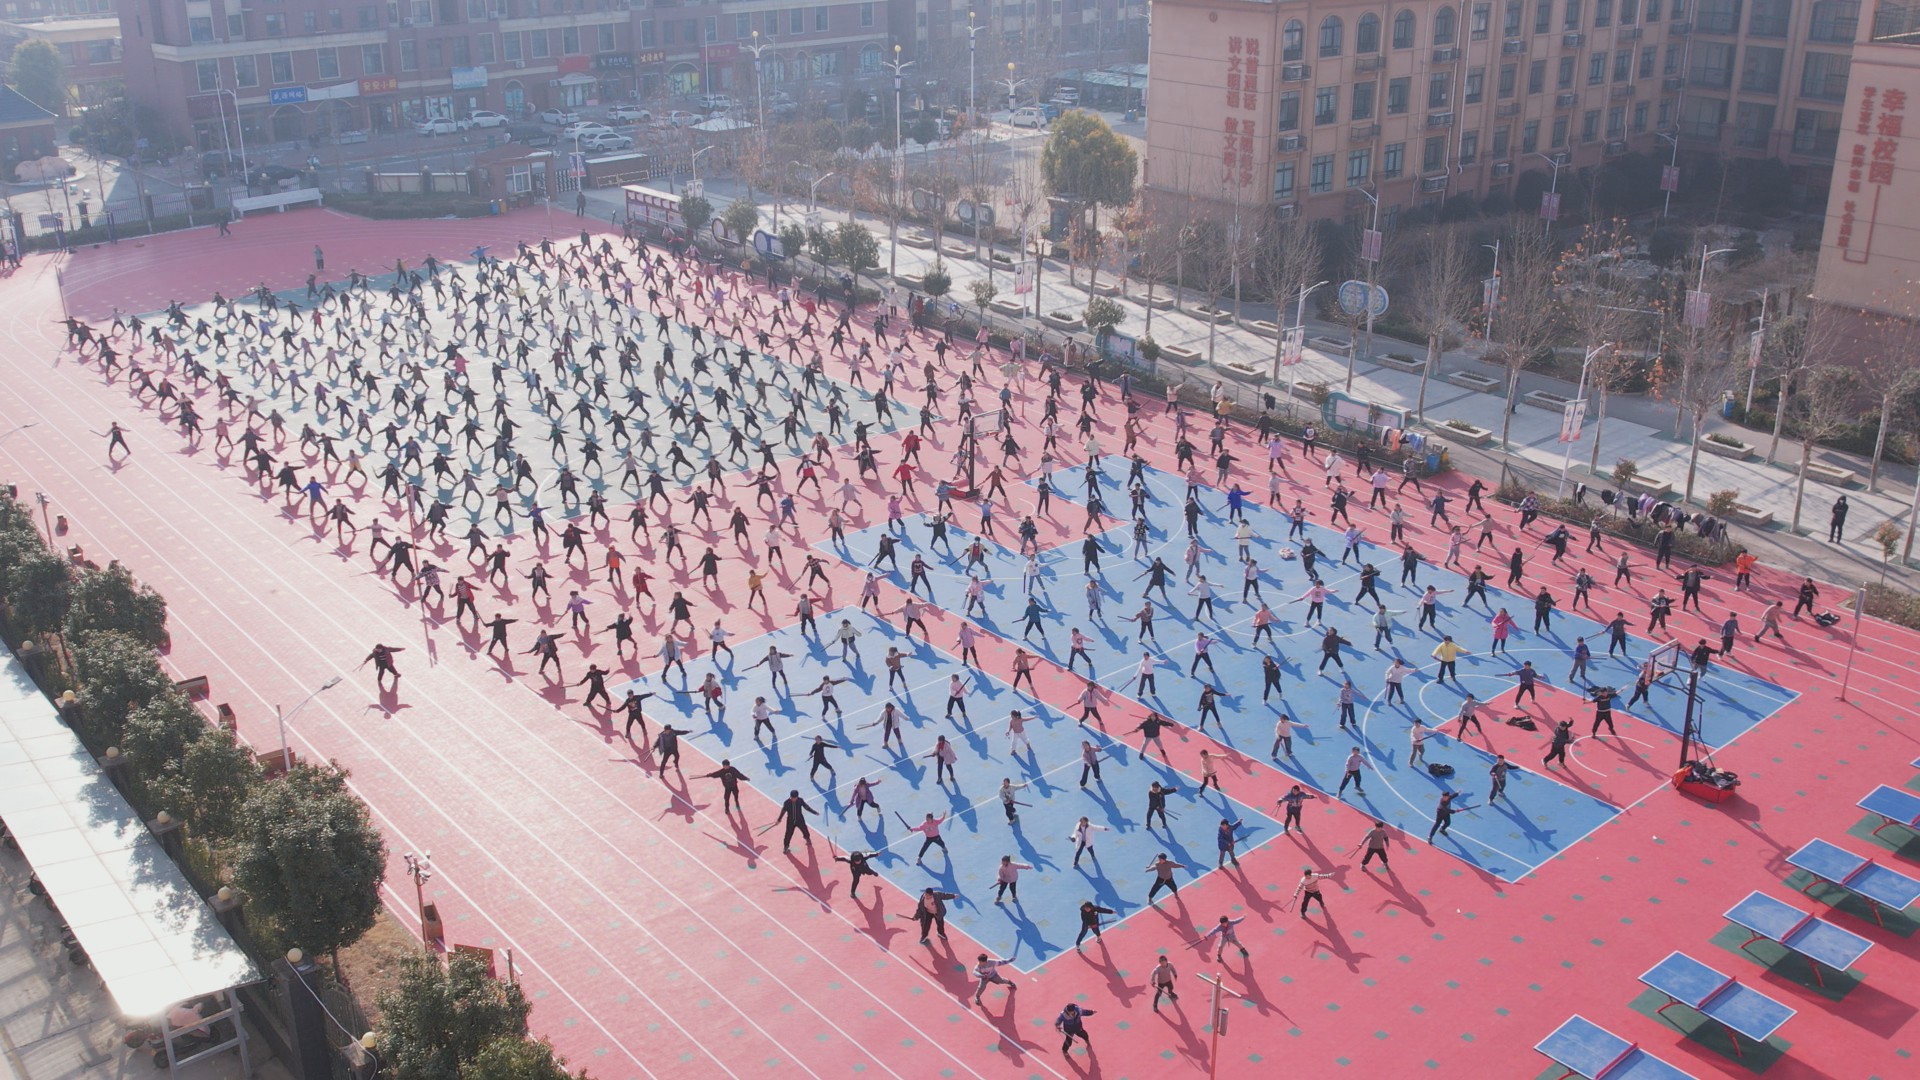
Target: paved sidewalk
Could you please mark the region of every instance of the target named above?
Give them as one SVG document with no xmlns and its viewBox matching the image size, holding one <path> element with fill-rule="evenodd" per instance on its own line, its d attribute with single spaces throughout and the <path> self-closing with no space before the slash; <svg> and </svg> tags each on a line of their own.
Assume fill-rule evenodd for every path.
<svg viewBox="0 0 1920 1080">
<path fill-rule="evenodd" d="M 1702 506 L 1713 491 L 1736 490 L 1741 503 L 1771 514 L 1776 525 L 1766 529 L 1736 527 L 1739 536 L 1778 565 L 1798 567 L 1828 578 L 1877 579 L 1881 572 L 1879 548 L 1868 536 L 1885 520 L 1906 527 L 1916 473 L 1909 467 L 1884 465 L 1877 489 L 1866 490 L 1867 461 L 1818 447 L 1813 460 L 1855 472 L 1859 480 L 1843 489 L 1809 479 L 1800 514 L 1800 536 L 1789 535 L 1783 526 L 1793 518 L 1800 444 L 1783 438 L 1773 466 L 1764 461 L 1771 435 L 1746 431 L 1714 415 L 1705 429 L 1726 432 L 1758 449 L 1750 460 L 1733 460 L 1701 451 L 1696 467 L 1694 502 Z M 1685 489 L 1689 454 L 1688 441 L 1674 437 L 1675 409 L 1645 395 L 1612 395 L 1603 424 L 1590 414 L 1581 440 L 1569 449 L 1558 441 L 1560 412 L 1521 403 L 1513 416 L 1509 449 L 1531 475 L 1557 471 L 1568 458 L 1568 491 L 1579 480 L 1612 487 L 1608 474 L 1621 458 L 1635 461 L 1640 475 L 1669 483 L 1676 494 Z M 1428 428 L 1456 419 L 1500 433 L 1504 398 L 1445 382 L 1444 375 L 1465 370 L 1500 376 L 1499 366 L 1485 364 L 1470 350 L 1445 352 L 1427 390 L 1425 418 Z M 1212 367 L 1194 369 L 1193 379 L 1228 378 L 1222 366 L 1235 363 L 1272 371 L 1276 340 L 1224 322 L 1212 336 Z M 1420 376 L 1377 363 L 1364 354 L 1356 362 L 1351 395 L 1411 412 L 1419 398 Z M 1184 345 L 1208 353 L 1210 325 L 1185 309 L 1152 311 L 1150 332 L 1161 345 Z M 1284 372 L 1274 392 L 1284 400 L 1287 380 L 1346 387 L 1347 358 L 1309 345 L 1301 364 Z M 1085 272 L 1078 272 L 1078 287 L 1069 286 L 1066 265 L 1047 259 L 1041 283 L 1041 310 L 1079 311 L 1086 305 Z M 980 261 L 948 256 L 942 260 L 954 280 L 950 295 L 972 310 L 968 285 L 990 271 Z M 1137 337 L 1149 331 L 1144 286 L 1132 281 L 1120 301 L 1125 314 L 1120 331 Z M 1824 544 L 1830 506 L 1844 490 L 1851 504 L 1845 544 Z M 922 274 L 936 260 L 933 251 L 901 245 L 897 257 L 900 274 Z M 1534 372 L 1521 378 L 1521 395 L 1538 389 L 1573 397 L 1573 384 Z M 721 208 L 745 190 L 735 180 L 708 179 L 708 199 Z M 1502 454 L 1465 452 L 1453 449 L 1457 465 L 1476 459 L 1487 476 L 1500 475 Z M 881 280 L 890 257 L 886 221 L 862 215 L 858 219 L 880 238 Z M 619 191 L 589 193 L 595 209 L 603 219 L 621 208 Z M 1377 335 L 1374 352 L 1421 356 L 1424 349 Z M 1346 339 L 1345 326 L 1308 319 L 1308 337 Z M 1243 301 L 1241 319 L 1276 321 L 1274 305 Z M 1012 299 L 1013 274 L 1003 269 L 991 271 L 1004 299 Z M 1183 308 L 1206 301 L 1189 290 L 1182 298 Z M 1909 580 L 1896 555 L 1892 575 Z M 1599 482 L 1587 470 L 1588 460 L 1596 460 Z M 772 202 L 762 202 L 767 223 L 772 221 Z M 829 211 L 829 220 L 845 220 L 845 211 Z M 1602 440 L 1597 459 L 1592 454 L 1596 432 Z M 996 324 L 1013 321 L 993 313 Z M 1170 291 L 1156 285 L 1156 297 Z M 1038 328 L 1030 317 L 1022 325 Z"/>
</svg>

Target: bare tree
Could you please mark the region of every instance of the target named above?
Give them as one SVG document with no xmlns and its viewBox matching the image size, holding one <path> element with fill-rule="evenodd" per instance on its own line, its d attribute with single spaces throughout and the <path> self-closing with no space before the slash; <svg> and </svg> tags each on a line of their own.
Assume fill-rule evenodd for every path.
<svg viewBox="0 0 1920 1080">
<path fill-rule="evenodd" d="M 1804 388 L 1796 400 L 1796 419 L 1802 444 L 1790 530 L 1798 532 L 1809 469 L 1815 444 L 1832 436 L 1856 420 L 1856 404 L 1863 390 L 1861 379 L 1851 368 L 1829 364 L 1808 368 L 1803 381 Z"/>
<path fill-rule="evenodd" d="M 1319 233 L 1310 223 L 1298 218 L 1271 222 L 1262 234 L 1262 242 L 1257 264 L 1258 276 L 1276 305 L 1276 323 L 1284 328 L 1298 310 L 1300 293 L 1311 284 L 1306 279 L 1319 271 L 1324 254 Z M 1277 380 L 1286 337 L 1285 329 L 1276 336 L 1273 375 Z"/>
<path fill-rule="evenodd" d="M 1836 321 L 1829 317 L 1824 318 L 1814 309 L 1777 323 L 1767 335 L 1762 356 L 1762 365 L 1768 377 L 1780 379 L 1772 434 L 1766 457 L 1768 465 L 1774 462 L 1780 442 L 1785 418 L 1802 378 L 1826 352 Z"/>
<path fill-rule="evenodd" d="M 1621 347 L 1630 326 L 1641 318 L 1635 309 L 1642 298 L 1638 281 L 1620 270 L 1623 253 L 1631 246 L 1631 237 L 1624 221 L 1590 222 L 1578 243 L 1561 255 L 1557 276 L 1558 286 L 1556 293 L 1562 324 L 1575 335 L 1584 355 L 1603 345 L 1613 346 L 1595 354 L 1588 367 L 1588 385 L 1597 397 L 1597 408 L 1589 410 L 1594 419 L 1593 446 L 1587 467 L 1596 473 L 1610 394 L 1639 368 L 1631 351 Z"/>
<path fill-rule="evenodd" d="M 1678 359 L 1677 369 L 1664 389 L 1665 395 L 1682 413 L 1690 444 L 1683 501 L 1691 500 L 1706 417 L 1724 400 L 1735 374 L 1736 365 L 1723 334 L 1710 332 L 1713 328 L 1694 327 L 1678 335 L 1668 334 L 1675 341 L 1671 346 Z"/>
<path fill-rule="evenodd" d="M 1912 297 L 1907 295 L 1904 303 L 1897 304 L 1893 313 L 1876 314 L 1872 319 L 1874 347 L 1860 353 L 1860 360 L 1868 376 L 1867 385 L 1878 398 L 1878 422 L 1867 487 L 1871 491 L 1876 485 L 1896 404 L 1908 400 L 1920 386 L 1920 336 L 1913 332 Z"/>
<path fill-rule="evenodd" d="M 1501 289 L 1493 324 L 1493 341 L 1498 345 L 1506 372 L 1505 410 L 1501 434 L 1502 446 L 1510 446 L 1511 419 L 1517 407 L 1517 395 L 1520 375 L 1540 352 L 1548 346 L 1557 330 L 1554 272 L 1556 261 L 1550 238 L 1526 219 L 1503 238 L 1499 249 Z"/>
<path fill-rule="evenodd" d="M 1423 422 L 1429 380 L 1436 371 L 1448 336 L 1462 334 L 1465 321 L 1471 314 L 1475 300 L 1472 250 L 1458 225 L 1440 225 L 1427 230 L 1412 244 L 1413 261 L 1403 299 L 1411 320 L 1426 338 L 1427 350 L 1415 413 L 1415 420 Z"/>
</svg>

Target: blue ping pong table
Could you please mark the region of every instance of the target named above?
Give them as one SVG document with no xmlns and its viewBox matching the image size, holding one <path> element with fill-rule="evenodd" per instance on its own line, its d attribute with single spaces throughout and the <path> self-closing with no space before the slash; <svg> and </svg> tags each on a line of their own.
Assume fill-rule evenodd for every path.
<svg viewBox="0 0 1920 1080">
<path fill-rule="evenodd" d="M 1727 920 L 1749 931 L 1751 937 L 1740 947 L 1744 950 L 1756 940 L 1771 940 L 1807 959 L 1818 983 L 1824 987 L 1821 964 L 1843 973 L 1873 946 L 1870 941 L 1767 894 L 1755 890 L 1724 914 Z"/>
<path fill-rule="evenodd" d="M 1556 1080 L 1565 1080 L 1576 1075 L 1595 1080 L 1693 1080 L 1690 1074 L 1642 1050 L 1637 1046 L 1576 1014 L 1535 1046 L 1537 1051 L 1568 1071 Z"/>
<path fill-rule="evenodd" d="M 1742 1034 L 1756 1043 L 1763 1042 L 1795 1015 L 1795 1010 L 1677 950 L 1641 976 L 1639 981 L 1669 998 L 1668 1004 L 1655 1011 L 1661 1015 L 1676 1004 L 1684 1005 L 1708 1019 L 1718 1023 L 1726 1030 L 1739 1056 L 1744 1056 L 1740 1041 Z"/>
<path fill-rule="evenodd" d="M 1845 888 L 1867 900 L 1872 908 L 1877 921 L 1884 926 L 1881 908 L 1903 911 L 1920 899 L 1920 882 L 1905 874 L 1848 851 L 1824 840 L 1814 839 L 1788 857 L 1788 864 L 1807 872 L 1815 878 L 1801 891 L 1806 892 L 1820 880 Z"/>
<path fill-rule="evenodd" d="M 1920 834 L 1920 796 L 1908 791 L 1882 784 L 1858 802 L 1859 807 L 1882 818 L 1882 824 L 1873 831 L 1872 835 L 1877 837 L 1881 831 L 1896 824 Z"/>
</svg>

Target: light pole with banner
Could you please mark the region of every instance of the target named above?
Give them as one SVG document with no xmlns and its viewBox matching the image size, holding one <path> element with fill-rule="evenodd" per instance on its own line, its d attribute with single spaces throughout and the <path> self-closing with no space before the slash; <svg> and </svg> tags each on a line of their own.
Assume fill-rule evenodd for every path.
<svg viewBox="0 0 1920 1080">
<path fill-rule="evenodd" d="M 1219 1041 L 1226 1033 L 1228 1015 L 1222 1003 L 1222 994 L 1243 1000 L 1245 996 L 1224 988 L 1222 975 L 1217 973 L 1210 975 L 1203 973 L 1196 977 L 1211 986 L 1209 1017 L 1211 1032 L 1208 1076 L 1210 1080 L 1216 1080 L 1219 1074 Z"/>
<path fill-rule="evenodd" d="M 1305 329 L 1304 313 L 1307 296 L 1330 282 L 1324 281 L 1311 285 L 1302 285 L 1297 298 L 1295 325 L 1282 333 L 1276 341 L 1275 363 L 1272 378 L 1277 381 L 1281 366 L 1289 368 L 1289 397 L 1291 397 L 1295 376 L 1292 371 L 1303 359 Z"/>
<path fill-rule="evenodd" d="M 1558 174 L 1565 162 L 1559 152 L 1552 156 L 1536 153 L 1532 155 L 1548 162 L 1553 169 L 1550 191 L 1543 194 L 1539 212 L 1543 220 L 1543 232 L 1549 233 L 1559 214 L 1560 200 L 1557 189 Z"/>
<path fill-rule="evenodd" d="M 1563 444 L 1563 461 L 1556 493 L 1556 499 L 1563 497 L 1570 465 L 1571 448 L 1580 439 L 1587 403 L 1585 397 L 1588 372 L 1591 364 L 1602 351 L 1613 346 L 1611 342 L 1604 342 L 1588 351 L 1583 361 L 1576 396 L 1564 406 L 1562 427 L 1558 440 Z"/>
</svg>

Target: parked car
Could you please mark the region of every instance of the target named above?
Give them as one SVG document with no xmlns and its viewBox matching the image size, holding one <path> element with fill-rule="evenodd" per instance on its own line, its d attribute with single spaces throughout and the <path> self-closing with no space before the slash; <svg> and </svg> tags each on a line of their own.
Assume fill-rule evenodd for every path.
<svg viewBox="0 0 1920 1080">
<path fill-rule="evenodd" d="M 225 176 L 240 169 L 241 163 L 239 158 L 230 156 L 220 151 L 208 151 L 200 154 L 200 165 L 203 176 L 208 177 Z"/>
<path fill-rule="evenodd" d="M 732 109 L 734 105 L 732 98 L 725 94 L 707 94 L 701 96 L 699 100 L 699 108 L 711 111 L 724 111 Z"/>
<path fill-rule="evenodd" d="M 694 114 L 680 110 L 674 110 L 666 114 L 665 121 L 669 126 L 676 127 L 688 126 L 700 122 L 702 118 Z"/>
<path fill-rule="evenodd" d="M 562 109 L 550 108 L 537 114 L 537 119 L 544 123 L 557 126 L 562 126 L 578 122 L 580 118 L 577 113 Z"/>
<path fill-rule="evenodd" d="M 560 131 L 560 138 L 569 139 L 597 133 L 613 133 L 613 129 L 596 121 L 581 121 L 567 126 Z"/>
<path fill-rule="evenodd" d="M 255 167 L 247 180 L 250 187 L 269 191 L 285 189 L 301 177 L 299 171 L 289 167 L 275 164 Z"/>
<path fill-rule="evenodd" d="M 610 131 L 599 131 L 583 135 L 579 140 L 579 145 L 583 150 L 598 151 L 623 150 L 631 149 L 634 145 L 634 139 L 629 136 Z"/>
<path fill-rule="evenodd" d="M 1080 99 L 1080 92 L 1078 88 L 1070 85 L 1060 85 L 1054 91 L 1052 99 L 1057 102 L 1069 105 L 1077 105 Z"/>
<path fill-rule="evenodd" d="M 556 145 L 558 137 L 552 129 L 533 124 L 513 124 L 506 130 L 510 142 L 532 147 L 547 147 Z"/>
<path fill-rule="evenodd" d="M 468 121 L 442 117 L 437 117 L 416 123 L 415 128 L 416 134 L 432 136 L 455 133 L 468 130 L 470 125 Z"/>
<path fill-rule="evenodd" d="M 489 128 L 506 126 L 512 121 L 506 116 L 496 112 L 482 110 L 473 112 L 468 121 L 473 128 Z"/>
<path fill-rule="evenodd" d="M 1014 110 L 1009 119 L 1009 124 L 1016 127 L 1044 128 L 1049 120 L 1047 115 L 1041 108 L 1034 106 L 1028 106 Z"/>
<path fill-rule="evenodd" d="M 651 111 L 636 105 L 616 105 L 608 110 L 606 116 L 609 121 L 620 122 L 639 122 L 644 123 L 652 121 L 653 115 Z"/>
</svg>

